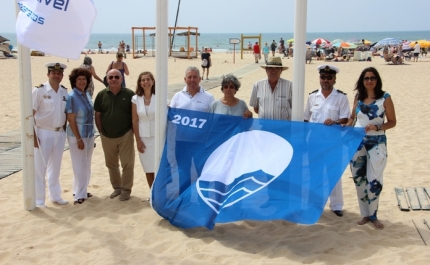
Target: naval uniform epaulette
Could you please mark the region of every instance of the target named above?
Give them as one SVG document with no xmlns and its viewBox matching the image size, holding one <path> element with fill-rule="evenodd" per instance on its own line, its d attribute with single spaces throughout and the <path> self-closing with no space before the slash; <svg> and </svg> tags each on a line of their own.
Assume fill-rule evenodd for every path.
<svg viewBox="0 0 430 265">
<path fill-rule="evenodd" d="M 342 94 L 347 95 L 346 93 L 340 90 L 337 90 L 338 92 Z"/>
<path fill-rule="evenodd" d="M 61 87 L 67 90 L 67 88 L 62 85 L 60 85 Z"/>
<path fill-rule="evenodd" d="M 41 84 L 37 86 L 35 87 L 38 88 L 44 87 L 44 84 Z"/>
<path fill-rule="evenodd" d="M 309 93 L 309 95 L 310 95 L 319 91 L 319 89 L 318 89 L 316 90 L 315 90 Z"/>
</svg>

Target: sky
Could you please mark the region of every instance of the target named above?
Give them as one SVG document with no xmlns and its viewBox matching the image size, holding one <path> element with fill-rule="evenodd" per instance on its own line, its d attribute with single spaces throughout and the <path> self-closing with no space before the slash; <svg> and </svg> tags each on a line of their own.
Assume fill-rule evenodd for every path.
<svg viewBox="0 0 430 265">
<path fill-rule="evenodd" d="M 428 8 L 429 0 L 308 0 L 307 5 L 307 32 L 373 32 L 396 31 L 430 31 Z M 276 33 L 281 32 L 290 33 L 294 32 L 294 22 L 295 0 L 263 0 L 259 1 L 249 0 L 181 0 L 177 26 L 198 27 L 200 33 Z M 156 23 L 156 0 L 93 0 L 97 10 L 97 17 L 91 33 L 131 33 L 131 27 L 154 27 Z M 2 0 L 2 14 L 0 18 L 0 33 L 15 33 L 15 21 L 16 15 L 15 0 Z M 177 9 L 179 0 L 168 0 L 168 26 L 174 26 Z"/>
</svg>

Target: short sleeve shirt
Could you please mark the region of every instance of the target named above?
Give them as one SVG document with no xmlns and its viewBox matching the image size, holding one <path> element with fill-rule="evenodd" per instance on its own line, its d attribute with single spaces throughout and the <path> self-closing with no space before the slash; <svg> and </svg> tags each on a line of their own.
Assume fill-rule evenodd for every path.
<svg viewBox="0 0 430 265">
<path fill-rule="evenodd" d="M 64 126 L 66 121 L 66 117 L 65 110 L 66 104 L 68 97 L 68 93 L 66 88 L 60 85 L 57 93 L 50 85 L 48 81 L 40 86 L 33 89 L 32 94 L 32 107 L 36 112 L 34 117 L 36 126 L 41 126 L 51 128 L 55 128 Z"/>
<path fill-rule="evenodd" d="M 259 108 L 258 113 L 259 118 L 265 119 L 286 120 L 291 120 L 291 112 L 292 90 L 292 82 L 282 78 L 280 78 L 273 91 L 267 79 L 261 80 L 254 84 L 250 100 L 250 106 Z"/>
<path fill-rule="evenodd" d="M 170 103 L 170 107 L 174 108 L 178 108 L 191 110 L 204 112 L 208 112 L 211 104 L 214 100 L 213 95 L 203 90 L 201 86 L 198 93 L 193 96 L 190 95 L 187 90 L 187 87 L 185 86 L 182 91 L 176 93 L 173 97 Z"/>
<path fill-rule="evenodd" d="M 324 123 L 325 119 L 330 119 L 336 121 L 340 119 L 347 118 L 350 116 L 350 109 L 348 100 L 347 95 L 343 93 L 334 88 L 329 96 L 325 98 L 320 89 L 314 92 L 309 95 L 305 109 L 304 116 L 304 120 L 315 123 Z"/>
<path fill-rule="evenodd" d="M 75 88 L 69 94 L 66 106 L 66 113 L 69 114 L 73 113 L 77 115 L 75 118 L 79 133 L 81 138 L 88 138 L 94 136 L 93 104 L 90 96 L 88 92 L 84 93 Z M 75 136 L 71 128 L 69 123 L 66 131 L 68 136 Z"/>
<path fill-rule="evenodd" d="M 109 86 L 98 93 L 94 103 L 94 111 L 101 113 L 102 131 L 103 135 L 109 138 L 117 138 L 122 136 L 126 134 L 132 127 L 132 104 L 131 100 L 135 93 L 131 90 L 127 88 L 122 87 L 120 91 L 116 95 L 111 92 Z"/>
</svg>

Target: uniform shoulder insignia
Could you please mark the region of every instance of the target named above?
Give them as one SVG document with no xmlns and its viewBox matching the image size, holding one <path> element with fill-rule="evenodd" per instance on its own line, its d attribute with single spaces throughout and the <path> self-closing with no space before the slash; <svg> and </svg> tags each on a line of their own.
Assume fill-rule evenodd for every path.
<svg viewBox="0 0 430 265">
<path fill-rule="evenodd" d="M 346 93 L 340 90 L 337 90 L 338 92 L 342 94 L 347 95 Z"/>
<path fill-rule="evenodd" d="M 309 94 L 309 95 L 315 93 L 316 93 L 320 90 L 318 89 L 316 90 L 315 90 L 310 93 Z"/>
<path fill-rule="evenodd" d="M 61 87 L 67 90 L 67 88 L 62 85 L 61 86 Z"/>
<path fill-rule="evenodd" d="M 44 87 L 44 84 L 41 84 L 37 86 L 35 87 L 38 88 Z"/>
</svg>

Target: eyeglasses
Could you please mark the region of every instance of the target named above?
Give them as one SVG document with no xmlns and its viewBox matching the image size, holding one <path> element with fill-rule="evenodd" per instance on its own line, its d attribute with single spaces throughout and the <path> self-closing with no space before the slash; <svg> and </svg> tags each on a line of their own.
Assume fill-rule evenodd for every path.
<svg viewBox="0 0 430 265">
<path fill-rule="evenodd" d="M 111 80 L 114 78 L 116 79 L 120 79 L 120 76 L 116 75 L 117 76 L 109 76 L 108 79 Z"/>
<path fill-rule="evenodd" d="M 362 79 L 366 82 L 372 82 L 377 80 L 376 76 L 372 76 L 370 77 L 365 77 Z"/>
<path fill-rule="evenodd" d="M 330 75 L 330 76 L 321 75 L 320 78 L 320 79 L 325 80 L 332 80 L 333 78 L 334 77 Z"/>
<path fill-rule="evenodd" d="M 234 85 L 226 85 L 222 87 L 224 88 L 222 89 L 236 89 Z"/>
</svg>

